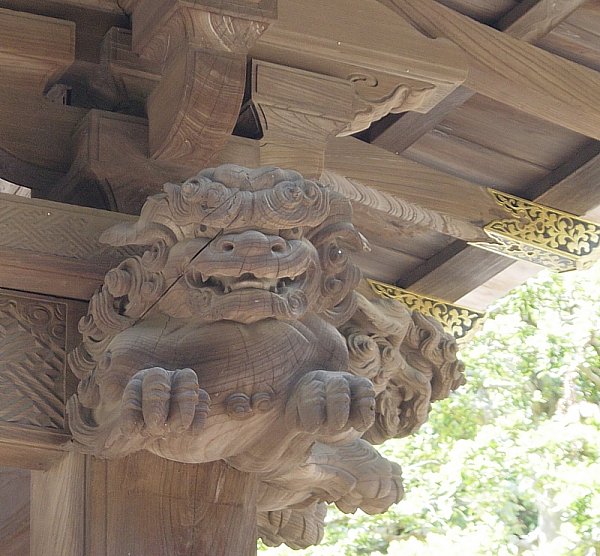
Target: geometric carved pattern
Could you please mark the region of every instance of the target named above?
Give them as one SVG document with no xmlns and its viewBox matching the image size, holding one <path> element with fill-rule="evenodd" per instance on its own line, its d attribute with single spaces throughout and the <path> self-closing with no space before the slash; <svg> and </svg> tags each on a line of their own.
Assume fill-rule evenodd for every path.
<svg viewBox="0 0 600 556">
<path fill-rule="evenodd" d="M 559 272 L 590 268 L 600 256 L 600 225 L 577 217 L 574 215 L 491 189 L 487 189 L 498 204 L 512 214 L 512 218 L 494 221 L 485 226 L 484 231 L 495 243 L 472 243 L 477 247 L 517 259 L 533 262 Z"/>
<path fill-rule="evenodd" d="M 128 248 L 116 249 L 99 243 L 97 239 L 104 230 L 127 218 L 126 216 L 100 212 L 77 207 L 77 212 L 70 211 L 55 203 L 35 202 L 13 196 L 5 196 L 0 203 L 0 247 L 5 247 L 86 261 L 92 261 L 99 265 L 109 265 L 122 258 L 136 253 L 135 249 Z"/>
<path fill-rule="evenodd" d="M 474 333 L 485 317 L 485 313 L 479 312 L 472 309 L 456 305 L 433 297 L 425 296 L 385 283 L 367 279 L 369 285 L 374 293 L 380 297 L 398 300 L 404 304 L 410 311 L 415 310 L 422 314 L 432 317 L 441 324 L 445 331 L 453 335 L 456 340 L 464 340 Z"/>
<path fill-rule="evenodd" d="M 66 321 L 67 307 L 65 303 L 42 300 L 21 294 L 16 295 L 0 292 L 0 421 L 58 429 L 64 429 L 65 373 L 66 349 Z"/>
</svg>

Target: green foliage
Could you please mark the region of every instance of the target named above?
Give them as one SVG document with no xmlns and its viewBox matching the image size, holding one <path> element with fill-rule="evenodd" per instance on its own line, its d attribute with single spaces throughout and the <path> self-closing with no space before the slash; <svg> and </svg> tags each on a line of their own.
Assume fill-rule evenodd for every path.
<svg viewBox="0 0 600 556">
<path fill-rule="evenodd" d="M 345 515 L 331 508 L 326 536 L 321 546 L 298 552 L 284 548 L 260 550 L 265 555 L 379 555 L 425 556 L 443 551 L 444 555 L 600 556 L 600 265 L 590 271 L 567 275 L 543 275 L 514 291 L 492 309 L 483 330 L 461 352 L 467 368 L 468 383 L 453 396 L 434 405 L 428 423 L 410 438 L 389 441 L 380 448 L 387 456 L 403 465 L 406 497 L 383 516 Z"/>
</svg>

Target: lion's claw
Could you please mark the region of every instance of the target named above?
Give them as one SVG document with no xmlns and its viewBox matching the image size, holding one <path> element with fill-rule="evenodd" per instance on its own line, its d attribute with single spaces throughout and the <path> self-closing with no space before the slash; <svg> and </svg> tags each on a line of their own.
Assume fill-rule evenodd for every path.
<svg viewBox="0 0 600 556">
<path fill-rule="evenodd" d="M 306 432 L 317 434 L 334 434 L 352 428 L 360 432 L 367 430 L 374 423 L 375 413 L 375 394 L 372 383 L 367 379 L 343 372 L 313 371 L 304 376 L 298 383 L 286 406 L 286 418 L 289 424 Z"/>
<path fill-rule="evenodd" d="M 159 367 L 141 370 L 133 376 L 124 390 L 121 411 L 121 431 L 126 434 L 138 433 L 146 437 L 162 437 L 168 434 L 179 435 L 189 430 L 199 429 L 203 426 L 209 410 L 210 400 L 208 393 L 199 387 L 196 373 L 191 369 L 184 369 L 169 371 Z"/>
</svg>

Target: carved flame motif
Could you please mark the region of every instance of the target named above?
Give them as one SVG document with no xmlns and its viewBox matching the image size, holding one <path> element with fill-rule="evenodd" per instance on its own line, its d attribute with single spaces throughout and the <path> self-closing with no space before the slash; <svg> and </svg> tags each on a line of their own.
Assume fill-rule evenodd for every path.
<svg viewBox="0 0 600 556">
<path fill-rule="evenodd" d="M 194 463 L 224 460 L 237 469 L 259 474 L 259 532 L 267 543 L 303 547 L 321 540 L 325 501 L 334 502 L 344 511 L 382 512 L 403 495 L 400 466 L 383 458 L 369 443 L 408 433 L 425 420 L 430 402 L 443 396 L 460 383 L 462 375 L 452 338 L 439 330 L 434 323 L 397 306 L 391 312 L 355 293 L 361 274 L 351 260 L 351 251 L 362 248 L 364 240 L 352 225 L 350 203 L 336 193 L 293 172 L 270 168 L 249 170 L 232 165 L 206 170 L 182 184 L 165 184 L 163 193 L 148 199 L 137 223 L 113 226 L 100 239 L 115 246 L 146 245 L 143 255 L 128 258 L 106 274 L 103 287 L 92 297 L 87 315 L 79 323 L 84 342 L 70 354 L 71 367 L 80 379 L 78 394 L 68 402 L 70 430 L 82 451 L 105 457 L 118 457 L 143 449 L 172 460 Z"/>
</svg>

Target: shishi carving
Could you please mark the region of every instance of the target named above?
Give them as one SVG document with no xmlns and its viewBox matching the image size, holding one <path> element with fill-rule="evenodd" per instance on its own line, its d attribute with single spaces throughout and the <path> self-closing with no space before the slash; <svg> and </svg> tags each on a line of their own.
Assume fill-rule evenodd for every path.
<svg viewBox="0 0 600 556">
<path fill-rule="evenodd" d="M 163 193 L 149 198 L 136 224 L 121 224 L 106 231 L 100 240 L 115 246 L 146 246 L 144 254 L 127 259 L 106 275 L 103 287 L 92 298 L 87 316 L 79 323 L 84 342 L 70 354 L 71 367 L 80 379 L 78 393 L 68 402 L 69 428 L 83 451 L 104 457 L 119 457 L 142 449 L 181 462 L 197 463 L 224 460 L 237 469 L 259 475 L 259 533 L 268 544 L 286 543 L 297 548 L 320 542 L 326 502 L 334 502 L 344 511 L 383 512 L 403 495 L 400 466 L 381 457 L 371 444 L 412 432 L 426 419 L 431 401 L 445 396 L 464 380 L 454 341 L 432 320 L 410 313 L 397 302 L 386 300 L 371 302 L 356 291 L 361 274 L 350 258 L 351 252 L 365 247 L 365 240 L 352 225 L 350 203 L 332 191 L 293 172 L 272 168 L 249 170 L 234 165 L 205 170 L 181 185 L 165 184 Z"/>
</svg>

